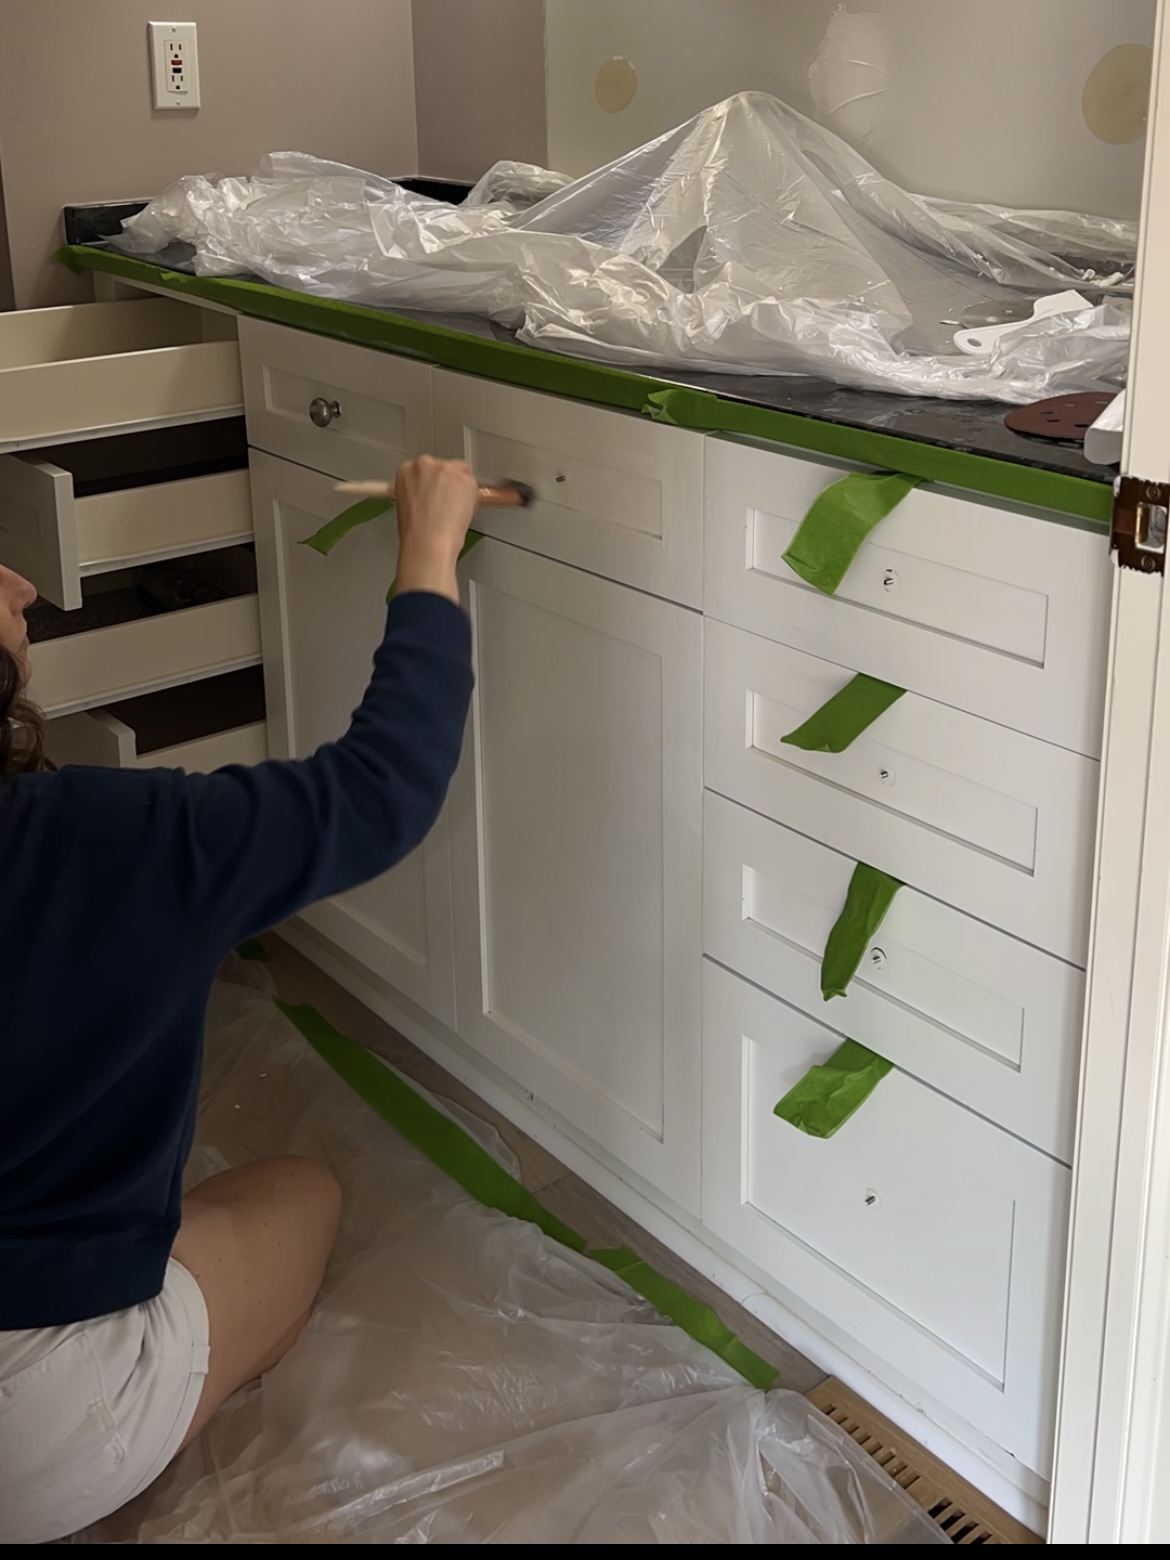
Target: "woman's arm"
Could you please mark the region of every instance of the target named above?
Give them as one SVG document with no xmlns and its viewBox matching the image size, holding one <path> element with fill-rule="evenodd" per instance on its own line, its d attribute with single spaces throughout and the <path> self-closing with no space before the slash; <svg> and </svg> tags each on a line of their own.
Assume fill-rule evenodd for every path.
<svg viewBox="0 0 1170 1560">
<path fill-rule="evenodd" d="M 223 951 L 314 903 L 379 876 L 420 844 L 434 824 L 458 762 L 472 688 L 470 627 L 458 604 L 456 563 L 476 506 L 476 481 L 464 465 L 425 459 L 403 466 L 397 478 L 400 541 L 396 596 L 388 608 L 386 634 L 376 653 L 371 683 L 346 735 L 302 762 L 273 762 L 204 776 L 174 777 L 174 889 L 195 935 L 209 935 Z"/>
</svg>

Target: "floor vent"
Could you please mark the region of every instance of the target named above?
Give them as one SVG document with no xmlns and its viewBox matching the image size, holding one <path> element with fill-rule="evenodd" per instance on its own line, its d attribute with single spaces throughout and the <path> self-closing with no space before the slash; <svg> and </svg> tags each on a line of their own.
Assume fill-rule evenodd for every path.
<svg viewBox="0 0 1170 1560">
<path fill-rule="evenodd" d="M 808 1394 L 808 1399 L 869 1453 L 930 1516 L 956 1544 L 1040 1544 L 1044 1541 L 996 1506 L 839 1382 L 830 1378 Z"/>
</svg>

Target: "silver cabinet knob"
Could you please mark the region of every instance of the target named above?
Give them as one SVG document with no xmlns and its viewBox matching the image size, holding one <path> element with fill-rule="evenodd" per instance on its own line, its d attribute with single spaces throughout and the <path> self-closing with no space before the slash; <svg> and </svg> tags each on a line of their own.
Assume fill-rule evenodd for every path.
<svg viewBox="0 0 1170 1560">
<path fill-rule="evenodd" d="M 333 422 L 341 417 L 341 407 L 339 402 L 328 400 L 322 397 L 317 397 L 311 403 L 309 409 L 309 416 L 314 425 L 319 428 L 328 428 Z"/>
</svg>

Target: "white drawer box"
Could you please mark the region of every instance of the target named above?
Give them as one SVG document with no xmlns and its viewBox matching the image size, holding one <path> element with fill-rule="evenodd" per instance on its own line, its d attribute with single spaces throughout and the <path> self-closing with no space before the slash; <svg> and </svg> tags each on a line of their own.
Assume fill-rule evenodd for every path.
<svg viewBox="0 0 1170 1560">
<path fill-rule="evenodd" d="M 243 403 L 239 351 L 236 340 L 205 340 L 205 332 L 223 328 L 199 309 L 170 299 L 90 304 L 0 315 L 0 452 L 131 430 L 237 414 Z"/>
<path fill-rule="evenodd" d="M 178 481 L 140 486 L 75 498 L 73 472 L 62 465 L 30 455 L 0 456 L 0 562 L 29 579 L 43 598 L 68 611 L 82 607 L 82 579 L 139 562 L 184 556 L 248 540 L 252 533 L 250 485 L 247 470 L 225 472 Z"/>
<path fill-rule="evenodd" d="M 1064 1167 L 898 1070 L 891 1073 L 831 1139 L 815 1139 L 773 1116 L 774 1107 L 811 1067 L 829 1059 L 842 1037 L 707 961 L 704 970 L 703 1222 L 712 1233 L 769 1277 L 778 1295 L 830 1323 L 868 1353 L 962 1416 L 1039 1475 L 1047 1477 L 1051 1461 L 1070 1174 Z"/>
<path fill-rule="evenodd" d="M 261 664 L 259 608 L 252 567 L 247 555 L 226 551 L 198 561 L 199 571 L 225 588 L 225 598 L 203 605 L 142 616 L 131 606 L 126 621 L 37 641 L 31 645 L 32 696 L 47 715 L 56 716 L 87 710 L 144 693 L 170 688 Z"/>
<path fill-rule="evenodd" d="M 430 367 L 370 349 L 251 319 L 240 320 L 240 346 L 249 441 L 255 448 L 343 480 L 390 480 L 402 461 L 433 450 Z"/>
<path fill-rule="evenodd" d="M 269 758 L 261 670 L 257 668 L 128 700 L 114 707 L 59 717 L 46 723 L 47 753 L 58 766 L 81 765 L 118 768 L 177 768 L 192 773 L 208 773 L 230 765 L 255 765 Z"/>
<path fill-rule="evenodd" d="M 915 490 L 871 533 L 833 598 L 806 586 L 782 559 L 815 498 L 846 473 L 817 463 L 712 439 L 706 459 L 707 612 L 712 616 L 1092 757 L 1101 755 L 1111 582 L 1106 536 L 927 489 Z"/>
<path fill-rule="evenodd" d="M 1085 980 L 1081 971 L 910 889 L 903 889 L 869 945 L 847 997 L 825 1004 L 820 991 L 820 965 L 826 939 L 846 899 L 854 861 L 709 792 L 704 811 L 704 951 L 716 960 L 894 1062 L 898 1066 L 1069 1165 L 1073 1149 Z"/>
<path fill-rule="evenodd" d="M 708 787 L 1080 967 L 1086 963 L 1098 770 L 1095 761 L 914 694 L 907 693 L 842 754 L 808 753 L 781 742 L 851 680 L 854 671 L 710 620 L 705 625 L 705 779 Z"/>
<path fill-rule="evenodd" d="M 690 607 L 701 607 L 703 594 L 702 485 L 704 439 L 695 433 L 659 425 L 648 420 L 436 370 L 434 381 L 436 435 L 440 454 L 466 460 L 483 481 L 521 480 L 534 488 L 538 501 L 527 510 L 496 509 L 482 511 L 475 525 L 487 535 Z"/>
</svg>

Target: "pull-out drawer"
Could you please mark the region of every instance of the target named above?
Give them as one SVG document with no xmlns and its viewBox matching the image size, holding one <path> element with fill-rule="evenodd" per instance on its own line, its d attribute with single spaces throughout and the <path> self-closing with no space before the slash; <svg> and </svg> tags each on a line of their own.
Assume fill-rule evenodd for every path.
<svg viewBox="0 0 1170 1560">
<path fill-rule="evenodd" d="M 703 439 L 699 435 L 639 418 L 445 372 L 435 372 L 435 421 L 440 453 L 467 461 L 483 481 L 520 480 L 534 488 L 537 500 L 528 510 L 484 510 L 475 524 L 485 534 L 687 606 L 702 606 L 702 507 Z"/>
<path fill-rule="evenodd" d="M 771 638 L 1092 757 L 1101 753 L 1111 583 L 1106 536 L 927 489 L 914 490 L 867 538 L 835 596 L 828 597 L 804 584 L 782 559 L 814 499 L 845 473 L 814 462 L 711 439 L 706 453 L 707 612 L 721 620 Z"/>
<path fill-rule="evenodd" d="M 431 370 L 427 366 L 373 350 L 250 319 L 240 320 L 240 340 L 249 441 L 255 448 L 344 480 L 390 480 L 403 460 L 432 450 Z"/>
<path fill-rule="evenodd" d="M 262 671 L 253 667 L 240 672 L 125 701 L 115 707 L 60 717 L 47 724 L 47 752 L 56 764 L 124 768 L 177 768 L 192 773 L 208 773 L 230 765 L 255 765 L 268 758 Z"/>
<path fill-rule="evenodd" d="M 1063 1166 L 898 1070 L 888 1075 L 852 1118 L 827 1140 L 808 1136 L 774 1115 L 774 1107 L 814 1066 L 825 1062 L 841 1043 L 840 1035 L 707 961 L 704 971 L 703 1222 L 804 1313 L 827 1322 L 875 1361 L 948 1406 L 1035 1472 L 1047 1477 L 1051 1460 L 1070 1176 Z"/>
<path fill-rule="evenodd" d="M 131 430 L 237 414 L 243 405 L 239 352 L 231 320 L 179 302 L 153 300 L 101 303 L 0 314 L 0 452 Z M 205 339 L 231 331 L 231 339 Z"/>
<path fill-rule="evenodd" d="M 86 710 L 150 691 L 173 687 L 261 663 L 261 643 L 254 560 L 246 549 L 231 549 L 191 561 L 190 571 L 208 583 L 210 598 L 197 605 L 160 605 L 142 583 L 157 578 L 148 571 L 132 571 L 88 583 L 83 609 L 67 615 L 41 603 L 27 613 L 31 638 L 32 695 L 48 716 Z"/>
<path fill-rule="evenodd" d="M 244 542 L 252 535 L 251 502 L 242 419 L 180 427 L 146 435 L 71 444 L 24 455 L 0 456 L 0 562 L 31 580 L 40 596 L 64 610 L 82 607 L 82 580 L 138 563 L 180 557 Z M 176 480 L 160 480 L 168 467 L 185 475 Z"/>
<path fill-rule="evenodd" d="M 853 671 L 716 622 L 706 622 L 705 779 L 710 788 L 1080 967 L 1086 962 L 1098 771 L 1096 761 L 908 692 L 841 754 L 809 753 L 781 741 L 852 680 Z"/>
<path fill-rule="evenodd" d="M 825 1004 L 820 989 L 821 960 L 829 932 L 845 903 L 854 861 L 709 792 L 704 809 L 704 951 L 718 961 L 880 1054 L 908 1072 L 1052 1155 L 1071 1165 L 1085 981 L 1081 971 L 910 889 L 902 890 L 866 951 L 847 997 Z"/>
</svg>

